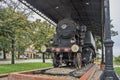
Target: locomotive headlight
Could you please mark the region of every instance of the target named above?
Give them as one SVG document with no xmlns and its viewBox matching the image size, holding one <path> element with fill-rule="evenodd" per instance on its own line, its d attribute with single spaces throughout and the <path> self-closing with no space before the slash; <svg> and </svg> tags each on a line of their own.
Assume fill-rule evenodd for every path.
<svg viewBox="0 0 120 80">
<path fill-rule="evenodd" d="M 67 27 L 66 23 L 65 25 L 64 23 L 61 27 L 62 29 L 66 29 Z"/>
<path fill-rule="evenodd" d="M 79 46 L 75 44 L 71 47 L 71 49 L 74 53 L 75 52 L 79 51 Z"/>
<path fill-rule="evenodd" d="M 46 52 L 47 48 L 44 44 L 42 47 L 41 45 L 41 52 Z"/>
</svg>

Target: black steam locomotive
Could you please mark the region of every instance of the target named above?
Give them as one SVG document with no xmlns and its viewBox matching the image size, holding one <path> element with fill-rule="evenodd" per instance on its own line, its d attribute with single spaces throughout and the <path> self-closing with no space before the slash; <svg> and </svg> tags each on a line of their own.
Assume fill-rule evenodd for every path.
<svg viewBox="0 0 120 80">
<path fill-rule="evenodd" d="M 49 48 L 49 50 L 47 50 L 53 52 L 53 66 L 55 67 L 59 67 L 63 65 L 67 65 L 68 66 L 72 65 L 73 67 L 73 65 L 79 68 L 82 66 L 80 65 L 84 65 L 94 61 L 95 55 L 96 57 L 96 52 L 95 41 L 91 32 L 89 31 L 86 32 L 86 26 L 84 25 L 80 25 L 80 24 L 75 22 L 74 20 L 70 19 L 65 19 L 61 20 L 58 24 L 56 29 L 56 33 L 54 37 L 50 42 L 52 44 L 52 48 Z"/>
</svg>

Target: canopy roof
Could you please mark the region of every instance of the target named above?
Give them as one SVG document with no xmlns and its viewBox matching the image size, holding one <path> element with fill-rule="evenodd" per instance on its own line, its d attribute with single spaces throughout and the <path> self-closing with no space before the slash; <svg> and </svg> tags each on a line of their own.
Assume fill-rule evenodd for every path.
<svg viewBox="0 0 120 80">
<path fill-rule="evenodd" d="M 100 36 L 102 31 L 103 21 L 104 20 L 103 17 L 104 13 L 103 15 L 103 0 L 24 0 L 28 3 L 42 13 L 57 24 L 58 22 L 64 18 L 70 17 L 76 21 L 77 22 L 79 21 L 80 24 L 82 24 L 86 25 L 88 30 L 92 31 L 95 35 L 99 35 Z"/>
</svg>

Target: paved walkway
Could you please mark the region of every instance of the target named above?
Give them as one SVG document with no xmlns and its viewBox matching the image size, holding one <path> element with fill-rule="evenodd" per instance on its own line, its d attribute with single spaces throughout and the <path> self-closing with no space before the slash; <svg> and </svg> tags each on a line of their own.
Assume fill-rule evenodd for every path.
<svg viewBox="0 0 120 80">
<path fill-rule="evenodd" d="M 0 80 L 8 80 L 8 77 L 4 77 L 6 78 L 0 78 Z"/>
<path fill-rule="evenodd" d="M 120 65 L 114 65 L 114 67 L 120 67 Z"/>
<path fill-rule="evenodd" d="M 41 59 L 29 59 L 25 60 L 15 60 L 15 63 L 21 63 L 34 62 L 43 62 L 43 60 Z M 11 64 L 11 61 L 0 61 L 0 64 Z M 52 59 L 46 59 L 45 62 L 50 63 L 52 63 Z"/>
<path fill-rule="evenodd" d="M 100 66 L 98 64 L 96 72 L 94 74 L 91 78 L 92 79 L 87 79 L 90 80 L 99 80 L 100 77 L 102 73 L 102 70 L 100 70 Z"/>
</svg>

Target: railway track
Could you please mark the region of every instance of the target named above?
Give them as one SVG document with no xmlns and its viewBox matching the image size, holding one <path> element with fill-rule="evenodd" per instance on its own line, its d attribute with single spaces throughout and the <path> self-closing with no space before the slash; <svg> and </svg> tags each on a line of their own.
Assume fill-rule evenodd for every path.
<svg viewBox="0 0 120 80">
<path fill-rule="evenodd" d="M 88 65 L 87 66 L 82 68 L 79 70 L 77 68 L 77 70 L 73 67 L 64 67 L 66 66 L 59 68 L 48 68 L 39 70 L 35 70 L 26 72 L 17 73 L 13 73 L 8 75 L 8 80 L 27 80 L 25 79 L 30 80 L 88 80 L 86 79 L 90 78 L 91 74 L 93 74 L 95 71 L 95 66 L 97 65 L 90 64 Z M 2 80 L 1 78 L 0 80 Z M 7 80 L 6 78 L 5 80 Z"/>
<path fill-rule="evenodd" d="M 82 69 L 77 69 L 73 67 L 68 67 L 64 66 L 60 68 L 54 68 L 43 70 L 37 71 L 32 73 L 34 74 L 41 75 L 39 76 L 44 75 L 52 77 L 60 77 L 65 78 L 69 80 L 77 80 L 78 77 L 78 80 L 81 76 L 85 74 L 88 70 L 94 66 L 94 64 L 88 64 L 87 66 L 80 68 Z"/>
</svg>

